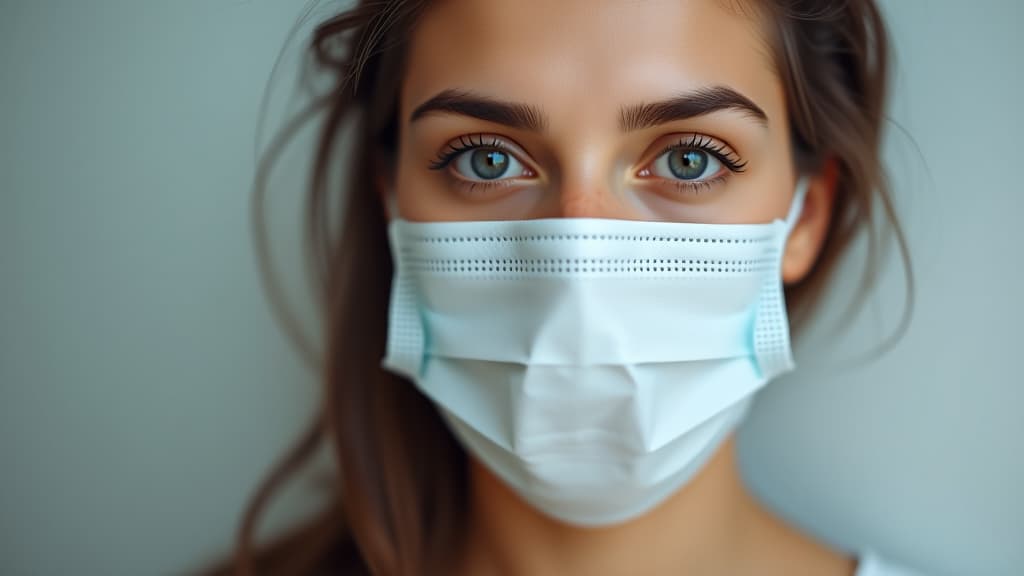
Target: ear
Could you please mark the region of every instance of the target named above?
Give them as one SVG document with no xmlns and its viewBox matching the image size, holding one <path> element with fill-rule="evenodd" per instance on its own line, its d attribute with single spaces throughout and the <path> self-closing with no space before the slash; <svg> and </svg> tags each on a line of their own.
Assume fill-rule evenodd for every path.
<svg viewBox="0 0 1024 576">
<path fill-rule="evenodd" d="M 817 175 L 809 176 L 808 186 L 802 211 L 787 241 L 782 266 L 782 277 L 784 284 L 788 285 L 797 283 L 804 279 L 813 267 L 823 247 L 831 222 L 832 211 L 834 204 L 838 179 L 838 161 L 833 157 L 827 160 Z"/>
</svg>

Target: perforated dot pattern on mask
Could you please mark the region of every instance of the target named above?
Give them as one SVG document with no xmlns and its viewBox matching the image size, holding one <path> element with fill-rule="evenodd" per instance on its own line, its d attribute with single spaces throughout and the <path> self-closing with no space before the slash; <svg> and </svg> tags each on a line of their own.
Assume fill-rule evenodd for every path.
<svg viewBox="0 0 1024 576">
<path fill-rule="evenodd" d="M 769 378 L 787 370 L 791 365 L 791 353 L 788 320 L 786 314 L 781 282 L 776 274 L 765 278 L 765 284 L 760 292 L 754 334 L 754 346 L 762 374 Z"/>
<path fill-rule="evenodd" d="M 685 235 L 678 236 L 664 235 L 585 234 L 551 234 L 549 235 L 506 235 L 484 236 L 444 236 L 440 237 L 420 236 L 409 236 L 405 241 L 424 243 L 494 243 L 499 242 L 520 243 L 554 241 L 594 240 L 598 241 L 659 242 L 705 244 L 753 244 L 770 242 L 773 238 L 769 236 L 762 236 L 742 238 L 724 238 L 704 237 Z"/>
<path fill-rule="evenodd" d="M 409 270 L 422 273 L 460 275 L 478 274 L 562 275 L 566 274 L 603 275 L 667 274 L 676 277 L 680 275 L 730 274 L 763 273 L 771 268 L 773 261 L 769 258 L 732 260 L 665 258 L 611 259 L 602 258 L 528 259 L 425 259 L 411 258 L 408 263 Z"/>
</svg>

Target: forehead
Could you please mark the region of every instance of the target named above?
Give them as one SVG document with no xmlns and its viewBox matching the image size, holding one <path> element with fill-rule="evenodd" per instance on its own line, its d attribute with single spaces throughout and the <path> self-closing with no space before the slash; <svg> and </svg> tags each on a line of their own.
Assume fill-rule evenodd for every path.
<svg viewBox="0 0 1024 576">
<path fill-rule="evenodd" d="M 517 0 L 509 2 L 490 0 L 442 0 L 431 3 L 410 38 L 408 66 L 402 89 L 402 108 L 405 118 L 414 106 L 446 89 L 462 89 L 541 106 L 552 116 L 553 123 L 608 117 L 614 123 L 614 109 L 623 104 L 660 99 L 684 91 L 711 85 L 728 85 L 754 101 L 772 116 L 785 103 L 760 18 L 734 0 Z"/>
</svg>

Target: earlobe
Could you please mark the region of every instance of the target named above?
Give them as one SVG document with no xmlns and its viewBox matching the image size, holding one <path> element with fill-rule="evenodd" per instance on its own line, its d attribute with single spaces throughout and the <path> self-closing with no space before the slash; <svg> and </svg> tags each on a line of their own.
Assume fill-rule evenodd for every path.
<svg viewBox="0 0 1024 576">
<path fill-rule="evenodd" d="M 821 171 L 815 175 L 808 175 L 808 186 L 802 211 L 787 241 L 782 266 L 782 274 L 783 282 L 788 285 L 797 283 L 804 279 L 813 267 L 823 247 L 831 222 L 831 218 L 838 181 L 838 164 L 835 158 L 830 158 L 825 163 Z"/>
</svg>

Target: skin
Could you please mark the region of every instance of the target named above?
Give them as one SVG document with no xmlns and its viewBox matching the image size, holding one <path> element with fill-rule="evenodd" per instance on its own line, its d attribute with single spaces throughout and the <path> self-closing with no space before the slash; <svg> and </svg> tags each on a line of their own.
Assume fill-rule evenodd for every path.
<svg viewBox="0 0 1024 576">
<path fill-rule="evenodd" d="M 399 151 L 392 171 L 380 174 L 379 186 L 391 216 L 416 221 L 441 221 L 587 217 L 717 223 L 758 223 L 786 217 L 797 182 L 791 151 L 785 95 L 758 15 L 717 0 L 518 0 L 511 2 L 444 0 L 429 6 L 410 40 L 409 62 L 400 97 Z M 760 504 L 741 482 L 733 439 L 729 439 L 696 478 L 654 510 L 625 524 L 586 530 L 561 523 L 530 507 L 478 462 L 472 462 L 470 528 L 459 573 L 476 575 L 669 574 L 850 575 L 856 561 L 798 532 Z M 834 166 L 828 162 L 820 173 L 810 175 L 804 210 L 786 245 L 782 272 L 785 283 L 797 282 L 811 270 L 827 232 L 835 185 Z M 623 130 L 620 109 L 722 86 L 740 94 L 764 113 L 733 107 L 629 131 Z M 416 111 L 445 90 L 529 106 L 545 120 L 540 131 L 446 110 Z M 485 144 L 478 160 L 496 151 L 509 169 L 489 185 L 472 168 L 472 149 L 438 167 L 439 156 L 460 140 Z M 680 179 L 668 168 L 666 148 L 697 139 L 724 154 L 722 161 L 699 147 L 681 147 L 668 153 L 704 152 L 707 170 L 694 179 Z M 724 159 L 742 167 L 742 171 L 729 170 Z M 502 149 L 485 149 L 497 140 Z"/>
</svg>

